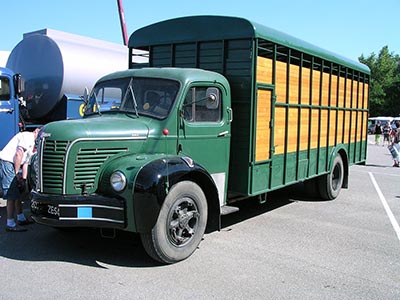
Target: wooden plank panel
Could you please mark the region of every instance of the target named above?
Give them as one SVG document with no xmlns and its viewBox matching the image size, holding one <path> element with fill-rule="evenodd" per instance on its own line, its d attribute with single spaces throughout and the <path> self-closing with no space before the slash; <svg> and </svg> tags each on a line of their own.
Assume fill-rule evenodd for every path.
<svg viewBox="0 0 400 300">
<path fill-rule="evenodd" d="M 337 104 L 337 83 L 338 77 L 336 75 L 332 75 L 331 78 L 331 106 L 336 106 Z"/>
<path fill-rule="evenodd" d="M 312 105 L 319 105 L 320 101 L 320 72 L 315 70 L 313 71 L 312 80 Z"/>
<path fill-rule="evenodd" d="M 257 72 L 256 76 L 257 82 L 267 84 L 273 84 L 273 60 L 271 59 L 258 56 L 257 59 Z"/>
<path fill-rule="evenodd" d="M 298 104 L 299 102 L 299 70 L 300 70 L 299 66 L 295 65 L 290 65 L 290 69 L 289 86 L 289 103 Z"/>
<path fill-rule="evenodd" d="M 300 151 L 309 149 L 308 148 L 309 130 L 309 123 L 310 109 L 308 108 L 301 108 L 301 112 L 300 113 L 301 117 L 300 124 Z"/>
<path fill-rule="evenodd" d="M 341 110 L 339 111 L 338 112 L 337 132 L 337 142 L 338 144 L 343 143 L 343 135 L 344 117 L 344 111 Z"/>
<path fill-rule="evenodd" d="M 286 97 L 287 91 L 286 93 L 287 84 L 286 86 L 287 72 L 287 65 L 285 62 L 277 61 L 276 64 L 276 90 L 277 102 L 286 103 Z"/>
<path fill-rule="evenodd" d="M 286 108 L 284 107 L 276 107 L 275 110 L 274 131 L 274 140 L 275 154 L 283 154 L 285 150 L 285 139 L 286 117 Z"/>
<path fill-rule="evenodd" d="M 356 142 L 357 138 L 357 134 L 356 136 L 357 131 L 357 127 L 358 127 L 362 124 L 357 124 L 357 111 L 352 111 L 351 114 L 351 138 L 350 142 L 352 143 Z"/>
<path fill-rule="evenodd" d="M 322 101 L 321 105 L 324 106 L 328 106 L 329 102 L 329 87 L 330 75 L 327 73 L 323 72 L 322 81 Z"/>
<path fill-rule="evenodd" d="M 258 90 L 257 105 L 256 133 L 256 150 L 255 157 L 256 161 L 261 161 L 270 159 L 270 130 L 271 108 L 271 90 Z"/>
<path fill-rule="evenodd" d="M 364 84 L 364 90 L 363 97 L 364 103 L 363 108 L 366 109 L 368 108 L 368 104 L 369 90 L 369 84 Z"/>
<path fill-rule="evenodd" d="M 317 148 L 318 146 L 319 128 L 319 109 L 312 109 L 311 119 L 312 117 L 311 124 L 311 149 Z"/>
<path fill-rule="evenodd" d="M 338 107 L 344 107 L 344 102 L 345 86 L 345 78 L 341 77 L 339 77 L 339 92 Z"/>
<path fill-rule="evenodd" d="M 328 110 L 326 109 L 322 109 L 321 111 L 320 120 L 321 118 L 320 131 L 320 147 L 326 147 L 327 145 L 328 127 Z"/>
<path fill-rule="evenodd" d="M 344 133 L 344 143 L 349 143 L 350 131 L 350 118 L 351 112 L 349 111 L 345 111 L 345 116 Z"/>
<path fill-rule="evenodd" d="M 336 126 L 332 126 L 331 128 L 328 123 L 329 137 L 329 146 L 334 146 L 335 144 L 336 131 L 334 127 Z M 337 111 L 335 110 L 331 110 L 330 113 L 330 124 L 335 124 L 336 122 L 336 117 Z"/>
<path fill-rule="evenodd" d="M 358 81 L 354 80 L 353 81 L 353 88 L 352 103 L 352 107 L 354 108 L 358 108 Z"/>
<path fill-rule="evenodd" d="M 346 90 L 345 107 L 347 108 L 351 108 L 351 104 L 352 88 L 352 80 L 347 78 L 346 81 Z"/>
<path fill-rule="evenodd" d="M 288 145 L 287 149 L 288 152 L 292 152 L 297 151 L 298 131 L 298 116 L 299 112 L 298 108 L 289 108 L 289 118 L 288 139 Z"/>
<path fill-rule="evenodd" d="M 302 80 L 301 100 L 301 104 L 310 104 L 310 75 L 311 73 L 309 68 L 304 68 L 303 66 L 302 71 Z"/>
<path fill-rule="evenodd" d="M 366 136 L 365 132 L 367 129 L 368 116 L 368 112 L 363 112 L 363 116 L 362 127 L 364 131 L 363 133 L 362 140 L 362 141 L 366 141 L 367 138 L 367 134 Z"/>
</svg>

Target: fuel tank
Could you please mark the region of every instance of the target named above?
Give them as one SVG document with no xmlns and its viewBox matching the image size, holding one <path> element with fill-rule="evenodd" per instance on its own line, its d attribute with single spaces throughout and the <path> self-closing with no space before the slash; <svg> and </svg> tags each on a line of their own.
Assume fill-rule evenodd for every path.
<svg viewBox="0 0 400 300">
<path fill-rule="evenodd" d="M 44 119 L 57 105 L 61 100 L 64 94 L 82 95 L 85 87 L 91 89 L 96 80 L 104 75 L 115 71 L 127 69 L 128 65 L 128 48 L 122 45 L 50 29 L 41 30 L 24 34 L 23 38 L 10 53 L 6 66 L 15 72 L 21 74 L 25 81 L 25 90 L 22 94 L 32 120 Z"/>
</svg>

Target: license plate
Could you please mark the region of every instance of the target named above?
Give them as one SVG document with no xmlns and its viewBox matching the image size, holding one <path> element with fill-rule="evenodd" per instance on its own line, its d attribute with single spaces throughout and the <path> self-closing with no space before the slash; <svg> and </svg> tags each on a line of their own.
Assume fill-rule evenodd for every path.
<svg viewBox="0 0 400 300">
<path fill-rule="evenodd" d="M 60 211 L 58 206 L 51 205 L 47 205 L 47 213 L 51 215 L 58 216 L 60 216 Z"/>
</svg>

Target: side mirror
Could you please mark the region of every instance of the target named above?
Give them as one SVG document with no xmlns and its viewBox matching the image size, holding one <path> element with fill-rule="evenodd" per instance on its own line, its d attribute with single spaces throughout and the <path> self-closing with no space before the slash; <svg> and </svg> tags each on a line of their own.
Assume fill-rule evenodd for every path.
<svg viewBox="0 0 400 300">
<path fill-rule="evenodd" d="M 206 92 L 206 96 L 207 100 L 206 101 L 206 105 L 207 109 L 216 109 L 219 107 L 220 99 L 220 94 L 219 89 L 214 87 L 209 87 L 211 88 L 207 88 Z"/>
<path fill-rule="evenodd" d="M 87 87 L 85 87 L 83 97 L 83 99 L 86 104 L 88 103 L 89 95 L 89 91 Z"/>
<path fill-rule="evenodd" d="M 14 91 L 17 97 L 24 91 L 24 82 L 22 78 L 21 74 L 16 74 L 13 76 L 14 90 Z"/>
</svg>

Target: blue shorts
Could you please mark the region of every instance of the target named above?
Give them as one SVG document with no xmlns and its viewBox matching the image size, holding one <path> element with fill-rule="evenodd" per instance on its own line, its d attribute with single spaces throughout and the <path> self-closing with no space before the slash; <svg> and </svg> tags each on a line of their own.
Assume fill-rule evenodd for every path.
<svg viewBox="0 0 400 300">
<path fill-rule="evenodd" d="M 15 176 L 15 172 L 14 165 L 11 163 L 6 161 L 0 160 L 0 179 L 1 185 L 3 192 L 3 199 L 8 200 L 15 200 L 19 199 L 21 195 L 20 194 L 17 183 L 17 177 Z"/>
</svg>

